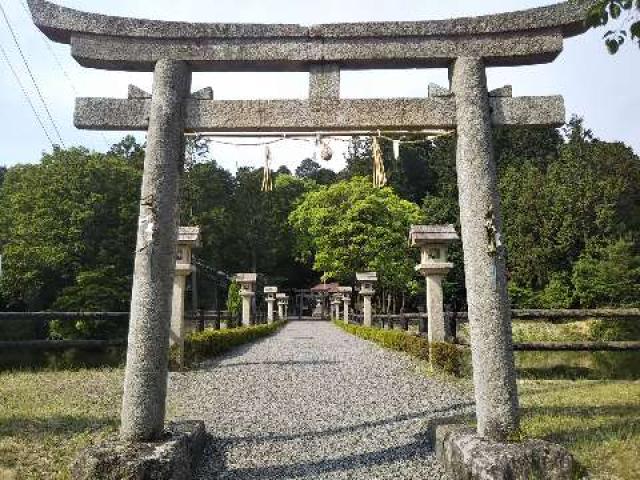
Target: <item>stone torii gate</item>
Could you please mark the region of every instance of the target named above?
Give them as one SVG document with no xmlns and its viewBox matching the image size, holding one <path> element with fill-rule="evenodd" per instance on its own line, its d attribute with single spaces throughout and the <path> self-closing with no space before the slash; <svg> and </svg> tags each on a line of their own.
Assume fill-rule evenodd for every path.
<svg viewBox="0 0 640 480">
<path fill-rule="evenodd" d="M 478 427 L 478 434 L 499 441 L 518 426 L 518 404 L 511 339 L 511 319 L 506 288 L 505 251 L 501 237 L 502 224 L 491 133 L 492 125 L 561 125 L 566 118 L 561 96 L 512 98 L 509 88 L 490 94 L 487 90 L 485 71 L 487 67 L 530 65 L 553 61 L 562 51 L 564 38 L 585 32 L 586 11 L 593 2 L 571 1 L 514 13 L 441 21 L 389 22 L 317 25 L 199 24 L 131 19 L 79 12 L 42 0 L 28 0 L 34 23 L 53 41 L 71 45 L 71 55 L 83 66 L 97 69 L 154 72 L 152 94 L 131 86 L 128 99 L 77 98 L 74 124 L 85 129 L 148 130 L 148 138 L 141 198 L 122 417 L 121 436 L 127 440 L 141 441 L 157 439 L 164 427 L 171 292 L 175 262 L 177 186 L 183 160 L 184 132 L 302 132 L 392 129 L 414 130 L 458 128 L 457 167 Z M 211 88 L 190 94 L 191 74 L 196 71 L 310 71 L 309 100 L 243 101 L 214 101 Z M 340 70 L 354 69 L 445 67 L 450 69 L 451 89 L 434 89 L 427 98 L 374 99 L 340 99 Z"/>
</svg>

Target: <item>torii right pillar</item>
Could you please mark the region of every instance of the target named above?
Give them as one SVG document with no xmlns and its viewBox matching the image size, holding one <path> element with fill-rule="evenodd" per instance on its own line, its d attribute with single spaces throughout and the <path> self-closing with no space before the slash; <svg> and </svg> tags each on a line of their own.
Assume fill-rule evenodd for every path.
<svg viewBox="0 0 640 480">
<path fill-rule="evenodd" d="M 506 277 L 506 253 L 502 239 L 502 220 L 492 137 L 492 126 L 490 102 L 487 86 L 484 59 L 476 57 L 458 57 L 450 69 L 451 90 L 455 98 L 457 117 L 457 171 L 462 241 L 463 245 L 469 321 L 478 432 L 481 436 L 496 440 L 504 440 L 518 428 L 518 398 L 512 340 L 511 316 Z"/>
</svg>

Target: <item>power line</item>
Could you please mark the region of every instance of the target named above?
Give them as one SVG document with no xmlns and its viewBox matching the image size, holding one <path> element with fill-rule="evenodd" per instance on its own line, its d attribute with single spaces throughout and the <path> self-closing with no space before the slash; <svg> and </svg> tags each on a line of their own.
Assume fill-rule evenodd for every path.
<svg viewBox="0 0 640 480">
<path fill-rule="evenodd" d="M 42 120 L 29 95 L 16 71 L 10 61 L 6 51 L 0 43 L 0 50 L 6 63 L 11 71 L 21 89 L 24 96 L 28 103 L 42 130 L 50 143 L 51 143 L 52 147 L 56 147 L 48 132 Z"/>
<path fill-rule="evenodd" d="M 2 4 L 0 2 L 0 11 L 9 30 L 25 67 L 30 77 L 39 98 L 58 138 L 62 146 L 65 147 L 65 144 L 55 121 L 50 111 L 33 73 L 18 40 L 17 36 L 13 28 Z"/>
<path fill-rule="evenodd" d="M 55 52 L 50 43 L 39 31 L 38 35 L 46 47 L 57 66 L 67 81 L 70 89 L 76 97 L 80 97 L 79 91 L 76 87 L 74 82 L 59 57 Z M 103 131 L 98 131 L 107 148 L 111 148 L 111 144 L 108 140 Z M 21 3 L 28 18 L 31 20 L 31 15 L 25 0 L 22 0 Z"/>
</svg>

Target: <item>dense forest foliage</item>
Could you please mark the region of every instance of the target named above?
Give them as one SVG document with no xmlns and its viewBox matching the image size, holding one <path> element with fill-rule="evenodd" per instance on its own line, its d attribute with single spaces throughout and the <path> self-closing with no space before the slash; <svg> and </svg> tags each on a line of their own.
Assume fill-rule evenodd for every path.
<svg viewBox="0 0 640 480">
<path fill-rule="evenodd" d="M 203 246 L 196 255 L 213 270 L 226 272 L 257 271 L 269 281 L 284 288 L 307 287 L 323 279 L 350 283 L 356 270 L 378 270 L 385 296 L 401 297 L 416 308 L 424 282 L 412 271 L 418 254 L 407 247 L 408 226 L 415 222 L 459 224 L 455 165 L 455 136 L 433 140 L 402 143 L 399 160 L 394 158 L 392 142 L 382 140 L 389 186 L 379 189 L 371 187 L 371 138 L 356 138 L 351 142 L 343 172 L 333 172 L 311 159 L 304 159 L 293 174 L 285 166 L 273 173 L 273 191 L 261 192 L 262 169 L 240 168 L 235 175 L 217 165 L 203 139 L 189 141 L 181 187 L 180 224 L 202 226 Z M 586 307 L 640 305 L 640 161 L 633 151 L 623 144 L 600 141 L 576 118 L 562 129 L 542 128 L 498 129 L 494 134 L 509 260 L 510 292 L 514 304 L 523 307 Z M 127 310 L 129 299 L 144 148 L 128 136 L 104 155 L 81 148 L 59 149 L 44 155 L 39 165 L 19 165 L 0 170 L 0 246 L 3 258 L 0 285 L 0 308 L 12 310 Z M 456 266 L 446 281 L 446 302 L 459 309 L 465 306 L 462 246 L 456 245 L 450 253 Z M 201 308 L 209 308 L 210 297 L 201 294 Z"/>
</svg>

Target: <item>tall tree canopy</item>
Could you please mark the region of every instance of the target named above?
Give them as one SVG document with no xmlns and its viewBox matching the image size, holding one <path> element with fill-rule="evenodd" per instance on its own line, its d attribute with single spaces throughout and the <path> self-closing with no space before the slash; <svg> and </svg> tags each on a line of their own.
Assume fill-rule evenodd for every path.
<svg viewBox="0 0 640 480">
<path fill-rule="evenodd" d="M 408 246 L 407 237 L 410 226 L 421 222 L 422 215 L 418 206 L 397 196 L 391 188 L 374 188 L 370 180 L 362 176 L 345 181 L 307 193 L 290 217 L 290 221 L 297 231 L 299 255 L 304 258 L 314 256 L 314 269 L 324 273 L 325 278 L 349 283 L 357 271 L 378 271 L 382 286 L 402 291 L 406 290 L 414 278 L 415 254 Z"/>
<path fill-rule="evenodd" d="M 4 295 L 15 307 L 33 310 L 50 307 L 55 302 L 64 307 L 109 310 L 126 310 L 129 298 L 138 212 L 137 208 L 141 176 L 139 171 L 129 162 L 121 157 L 92 153 L 84 149 L 72 148 L 67 150 L 56 149 L 52 154 L 45 155 L 40 165 L 16 166 L 8 170 L 0 192 L 0 243 L 3 247 L 3 274 L 1 285 Z"/>
<path fill-rule="evenodd" d="M 617 23 L 617 27 L 610 27 L 604 35 L 605 44 L 610 53 L 615 54 L 627 39 L 635 43 L 640 47 L 640 0 L 599 0 L 591 9 L 587 20 L 592 27 L 599 27 Z"/>
</svg>

